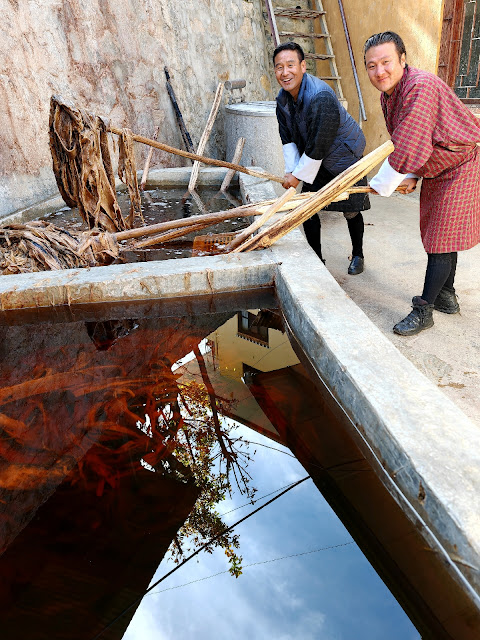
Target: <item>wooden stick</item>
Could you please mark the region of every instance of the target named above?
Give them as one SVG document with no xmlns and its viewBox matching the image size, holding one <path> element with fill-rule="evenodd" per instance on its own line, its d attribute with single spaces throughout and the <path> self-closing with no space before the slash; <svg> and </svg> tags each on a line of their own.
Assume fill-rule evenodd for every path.
<svg viewBox="0 0 480 640">
<path fill-rule="evenodd" d="M 244 137 L 240 137 L 237 142 L 234 154 L 232 159 L 232 163 L 237 164 L 241 161 L 243 150 L 246 140 Z M 220 188 L 220 192 L 225 192 L 228 188 L 236 172 L 233 170 L 229 170 L 226 174 L 224 179 Z"/>
<path fill-rule="evenodd" d="M 204 130 L 201 137 L 197 150 L 197 154 L 202 155 L 204 151 L 212 130 L 220 106 L 225 84 L 221 81 L 218 85 L 212 107 Z M 195 161 L 192 168 L 188 189 L 190 192 L 195 189 L 198 177 L 200 166 L 199 161 Z"/>
<path fill-rule="evenodd" d="M 274 181 L 283 184 L 284 178 L 265 172 L 258 171 L 228 162 L 210 158 L 181 150 L 137 134 L 133 134 L 132 139 L 137 142 L 148 145 L 172 154 L 200 161 L 205 164 L 232 169 L 249 175 Z M 121 135 L 122 130 L 115 127 L 109 126 L 108 131 L 117 135 Z"/>
<path fill-rule="evenodd" d="M 289 201 L 296 195 L 296 191 L 294 187 L 291 187 L 279 198 L 273 203 L 261 217 L 257 219 L 250 225 L 236 236 L 225 249 L 225 252 L 234 251 L 232 252 L 237 252 L 241 251 L 240 245 L 264 224 L 285 204 Z"/>
<path fill-rule="evenodd" d="M 192 190 L 188 192 L 191 196 L 198 208 L 201 212 L 203 214 L 207 214 L 207 210 L 200 196 L 196 190 L 192 188 Z"/>
<path fill-rule="evenodd" d="M 140 185 L 139 187 L 141 191 L 143 191 L 147 180 L 150 165 L 154 150 L 154 148 L 150 147 L 148 155 L 145 164 L 142 176 Z M 152 139 L 155 140 L 157 139 L 159 131 L 159 126 L 157 126 L 154 132 Z"/>
<path fill-rule="evenodd" d="M 176 229 L 157 235 L 148 238 L 132 244 L 124 249 L 128 250 L 135 250 L 140 249 L 160 243 L 164 243 L 185 235 L 202 230 L 211 223 L 206 223 L 202 224 L 198 224 L 185 228 Z"/>
<path fill-rule="evenodd" d="M 343 192 L 354 184 L 388 156 L 394 149 L 393 143 L 389 140 L 337 176 L 324 187 L 280 220 L 247 241 L 242 246 L 242 251 L 250 251 L 256 248 L 264 248 L 270 246 L 289 232 L 307 220 L 313 215 L 333 201 L 337 195 Z"/>
<path fill-rule="evenodd" d="M 113 234 L 118 241 L 136 238 L 155 234 L 174 229 L 187 227 L 206 222 L 213 225 L 236 217 L 261 216 L 267 211 L 269 206 L 276 202 L 276 200 L 270 200 L 252 204 L 244 205 L 223 211 L 202 215 L 198 215 L 178 220 L 173 220 L 119 232 Z M 300 202 L 304 202 L 313 196 L 312 191 L 307 193 L 297 194 L 289 201 L 284 203 L 277 211 L 284 211 L 294 209 Z M 351 193 L 377 193 L 369 187 L 363 186 L 361 187 L 351 187 L 337 196 L 334 201 L 345 199 Z M 399 187 L 395 190 L 399 192 L 404 192 L 404 187 Z"/>
<path fill-rule="evenodd" d="M 245 205 L 223 211 L 202 215 L 198 215 L 178 220 L 172 220 L 143 227 L 113 233 L 117 241 L 127 240 L 149 235 L 159 234 L 174 229 L 186 229 L 185 233 L 190 233 L 188 227 L 194 227 L 201 224 L 203 228 L 237 217 L 262 216 L 267 212 L 269 207 L 277 201 L 275 200 L 262 201 L 264 202 Z M 277 211 L 284 211 L 293 209 L 301 203 L 306 201 L 311 198 L 314 193 L 295 194 L 290 201 L 284 202 Z M 334 201 L 345 199 L 351 193 L 364 193 L 366 192 L 377 193 L 369 187 L 363 186 L 361 187 L 351 187 L 335 197 Z M 402 192 L 405 188 L 399 187 L 396 191 Z"/>
<path fill-rule="evenodd" d="M 164 70 L 166 77 L 166 88 L 173 106 L 176 118 L 180 131 L 183 141 L 187 150 L 192 153 L 194 152 L 193 144 L 189 133 L 184 122 L 183 117 L 176 98 L 175 93 L 170 81 L 170 75 L 167 66 L 164 66 Z"/>
<path fill-rule="evenodd" d="M 115 238 L 119 241 L 131 239 L 160 233 L 171 229 L 187 227 L 201 223 L 206 222 L 214 224 L 237 217 L 259 216 L 263 215 L 276 200 L 269 200 L 256 203 L 244 205 L 218 212 L 201 215 L 196 215 L 188 218 L 178 219 L 114 233 Z M 283 204 L 278 211 L 283 211 L 290 210 L 298 206 L 299 202 L 303 202 L 312 196 L 311 192 L 301 194 L 297 194 L 289 201 Z M 346 195 L 340 193 L 339 199 L 344 199 L 349 196 L 347 192 Z"/>
<path fill-rule="evenodd" d="M 174 229 L 192 226 L 202 223 L 209 223 L 214 224 L 236 217 L 246 217 L 256 215 L 261 215 L 264 213 L 253 208 L 257 205 L 246 205 L 240 207 L 234 208 L 224 211 L 202 215 L 197 215 L 187 218 L 167 221 L 165 222 L 115 233 L 113 234 L 117 241 L 127 240 L 143 236 L 150 235 Z"/>
</svg>

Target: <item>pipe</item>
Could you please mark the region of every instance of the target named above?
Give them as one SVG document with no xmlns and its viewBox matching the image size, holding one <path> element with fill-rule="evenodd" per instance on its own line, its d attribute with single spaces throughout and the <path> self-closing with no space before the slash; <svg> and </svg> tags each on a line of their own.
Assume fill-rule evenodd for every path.
<svg viewBox="0 0 480 640">
<path fill-rule="evenodd" d="M 357 73 L 355 61 L 350 39 L 348 28 L 344 11 L 343 4 L 342 0 L 338 0 L 343 25 L 352 68 L 355 83 L 359 100 L 360 108 L 361 115 L 364 121 L 367 121 L 367 118 L 361 90 Z"/>
</svg>

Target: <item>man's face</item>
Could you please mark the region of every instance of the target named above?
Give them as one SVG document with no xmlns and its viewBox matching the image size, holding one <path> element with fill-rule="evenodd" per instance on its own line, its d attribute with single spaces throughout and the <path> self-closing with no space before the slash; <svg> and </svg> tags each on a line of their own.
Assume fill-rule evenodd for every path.
<svg viewBox="0 0 480 640">
<path fill-rule="evenodd" d="M 399 58 L 394 42 L 388 42 L 368 49 L 365 56 L 367 73 L 371 82 L 378 90 L 390 95 L 393 91 L 403 75 L 405 66 L 405 53 Z"/>
<path fill-rule="evenodd" d="M 297 51 L 291 50 L 284 50 L 279 52 L 275 58 L 274 64 L 274 68 L 277 81 L 283 89 L 291 94 L 294 99 L 297 98 L 304 74 L 306 71 L 306 60 L 300 61 Z"/>
</svg>

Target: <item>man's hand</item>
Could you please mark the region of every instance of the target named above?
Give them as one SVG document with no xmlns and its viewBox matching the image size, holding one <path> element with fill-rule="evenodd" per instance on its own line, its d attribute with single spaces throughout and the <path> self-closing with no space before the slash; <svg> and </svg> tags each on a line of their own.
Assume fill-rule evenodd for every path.
<svg viewBox="0 0 480 640">
<path fill-rule="evenodd" d="M 286 189 L 292 187 L 296 188 L 300 182 L 292 173 L 287 173 L 286 175 L 285 173 L 283 184 L 282 182 L 282 187 Z"/>
<path fill-rule="evenodd" d="M 418 179 L 416 178 L 407 178 L 401 182 L 400 187 L 404 187 L 405 191 L 403 191 L 407 194 L 411 193 L 411 192 L 415 191 L 417 184 Z"/>
</svg>

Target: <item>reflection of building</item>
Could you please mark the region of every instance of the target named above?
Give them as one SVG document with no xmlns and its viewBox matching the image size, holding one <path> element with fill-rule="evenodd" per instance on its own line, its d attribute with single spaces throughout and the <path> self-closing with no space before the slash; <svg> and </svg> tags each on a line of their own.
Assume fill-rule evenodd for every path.
<svg viewBox="0 0 480 640">
<path fill-rule="evenodd" d="M 279 438 L 277 431 L 251 394 L 242 379 L 255 372 L 267 372 L 298 364 L 298 359 L 293 351 L 287 336 L 282 330 L 281 317 L 275 313 L 267 310 L 261 312 L 245 310 L 239 312 L 208 336 L 208 350 L 205 357 L 208 373 L 217 395 L 227 398 L 236 398 L 227 416 L 275 439 Z M 202 380 L 195 360 L 191 360 L 178 370 L 185 376 L 180 381 L 185 381 L 192 378 Z"/>
<path fill-rule="evenodd" d="M 238 323 L 237 336 L 251 341 L 257 344 L 267 347 L 269 346 L 269 331 L 267 326 L 261 325 L 255 322 L 258 316 L 247 310 L 237 312 Z"/>
</svg>

